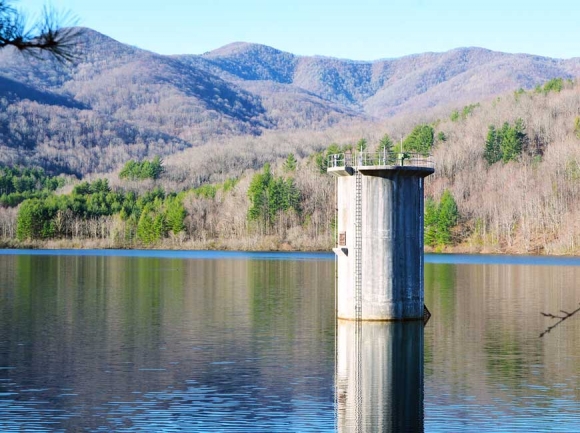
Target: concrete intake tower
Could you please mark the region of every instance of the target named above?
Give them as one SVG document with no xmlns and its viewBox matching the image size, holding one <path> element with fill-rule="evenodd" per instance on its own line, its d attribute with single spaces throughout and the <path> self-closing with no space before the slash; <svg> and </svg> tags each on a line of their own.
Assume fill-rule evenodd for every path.
<svg viewBox="0 0 580 433">
<path fill-rule="evenodd" d="M 384 152 L 376 153 L 360 152 L 351 154 L 347 152 L 330 156 L 327 171 L 337 178 L 337 246 L 334 250 L 338 258 L 337 269 L 337 315 L 339 319 L 378 321 L 424 319 L 424 273 L 423 246 L 424 178 L 434 172 L 434 165 L 431 157 L 418 154 L 403 153 L 395 155 Z"/>
</svg>

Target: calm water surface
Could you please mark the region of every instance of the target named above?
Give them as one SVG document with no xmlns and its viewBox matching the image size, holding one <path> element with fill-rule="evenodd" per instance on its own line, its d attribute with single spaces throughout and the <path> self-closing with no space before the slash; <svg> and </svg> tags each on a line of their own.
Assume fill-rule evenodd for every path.
<svg viewBox="0 0 580 433">
<path fill-rule="evenodd" d="M 0 251 L 0 431 L 137 431 L 360 432 L 364 431 L 489 432 L 580 431 L 580 312 L 539 337 L 558 321 L 541 315 L 580 308 L 580 260 L 512 257 L 425 256 L 426 302 L 433 315 L 428 324 L 362 324 L 335 321 L 334 260 L 331 254 L 93 251 Z"/>
</svg>

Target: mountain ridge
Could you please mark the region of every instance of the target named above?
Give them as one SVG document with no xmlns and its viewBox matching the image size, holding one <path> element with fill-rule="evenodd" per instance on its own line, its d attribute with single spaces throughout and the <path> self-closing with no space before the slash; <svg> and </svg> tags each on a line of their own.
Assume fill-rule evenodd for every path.
<svg viewBox="0 0 580 433">
<path fill-rule="evenodd" d="M 422 101 L 416 105 L 405 103 L 410 99 L 479 67 L 479 79 L 493 75 L 494 79 L 489 86 L 498 90 L 476 91 L 470 89 L 462 95 L 460 103 L 474 102 L 473 98 L 484 99 L 519 87 L 530 88 L 556 77 L 574 78 L 580 74 L 580 58 L 558 59 L 523 53 L 514 54 L 495 51 L 480 47 L 460 47 L 444 52 L 429 52 L 410 55 L 398 58 L 362 61 L 320 56 L 299 56 L 261 44 L 235 42 L 208 52 L 198 57 L 209 60 L 213 68 L 206 70 L 236 81 L 242 88 L 250 81 L 275 81 L 279 83 L 295 85 L 328 100 L 349 106 L 372 118 L 385 118 L 404 112 L 427 108 L 435 104 Z M 285 68 L 282 75 L 278 66 L 280 59 L 286 60 Z M 514 74 L 498 74 L 496 69 L 514 70 Z M 273 54 L 275 62 L 268 62 L 263 53 Z M 436 99 L 438 104 L 450 103 L 439 95 Z M 532 73 L 527 73 L 526 65 L 530 65 Z M 194 55 L 183 55 L 177 57 L 190 58 Z M 278 70 L 278 75 L 270 72 Z M 199 67 L 206 67 L 202 62 Z"/>
</svg>

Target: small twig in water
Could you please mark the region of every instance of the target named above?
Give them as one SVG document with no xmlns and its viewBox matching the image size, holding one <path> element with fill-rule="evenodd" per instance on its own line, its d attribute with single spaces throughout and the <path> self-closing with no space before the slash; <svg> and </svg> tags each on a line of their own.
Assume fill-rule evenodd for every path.
<svg viewBox="0 0 580 433">
<path fill-rule="evenodd" d="M 557 316 L 550 313 L 548 313 L 540 312 L 540 314 L 546 317 L 557 319 L 559 319 L 560 320 L 553 325 L 548 327 L 545 331 L 541 333 L 539 337 L 541 338 L 546 334 L 548 333 L 554 328 L 560 324 L 565 320 L 572 316 L 580 311 L 580 308 L 577 309 L 573 311 L 574 312 L 569 313 L 563 310 L 560 310 L 560 312 L 565 314 L 565 316 Z"/>
</svg>

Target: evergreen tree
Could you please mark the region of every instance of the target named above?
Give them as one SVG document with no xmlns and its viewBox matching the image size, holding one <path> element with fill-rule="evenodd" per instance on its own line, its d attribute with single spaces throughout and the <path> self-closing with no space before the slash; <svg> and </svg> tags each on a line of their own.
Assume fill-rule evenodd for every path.
<svg viewBox="0 0 580 433">
<path fill-rule="evenodd" d="M 295 183 L 293 178 L 287 178 L 285 186 L 285 209 L 293 208 L 296 212 L 300 212 L 300 208 L 301 194 Z"/>
<path fill-rule="evenodd" d="M 485 144 L 484 157 L 488 164 L 491 165 L 498 161 L 502 158 L 501 154 L 500 145 L 498 134 L 494 125 L 489 125 L 487 137 Z"/>
<path fill-rule="evenodd" d="M 452 228 L 457 225 L 459 215 L 457 205 L 451 193 L 447 190 L 445 190 L 442 196 L 438 207 L 437 218 L 437 224 L 436 239 L 438 244 L 443 245 L 449 245 L 452 239 L 451 232 Z"/>
<path fill-rule="evenodd" d="M 90 184 L 86 181 L 84 181 L 74 186 L 73 189 L 72 194 L 75 195 L 81 196 L 90 194 Z"/>
<path fill-rule="evenodd" d="M 434 129 L 429 125 L 423 124 L 415 127 L 411 133 L 407 136 L 403 142 L 403 148 L 404 152 L 415 152 L 424 155 L 430 154 L 434 141 Z"/>
<path fill-rule="evenodd" d="M 152 179 L 158 179 L 164 170 L 163 165 L 163 161 L 159 155 L 158 155 L 153 158 L 153 159 L 150 164 L 148 174 L 147 172 L 148 176 Z"/>
<path fill-rule="evenodd" d="M 543 87 L 543 93 L 546 94 L 553 91 L 559 93 L 563 88 L 564 82 L 562 78 L 554 78 L 545 83 Z"/>
<path fill-rule="evenodd" d="M 283 167 L 286 172 L 294 172 L 296 169 L 297 165 L 297 161 L 293 153 L 288 154 L 288 155 Z"/>
<path fill-rule="evenodd" d="M 394 144 L 392 140 L 388 134 L 386 134 L 379 140 L 378 152 L 386 156 L 386 164 L 392 164 L 396 161 L 396 156 L 394 150 Z"/>
<path fill-rule="evenodd" d="M 429 198 L 425 202 L 424 225 L 424 241 L 426 245 L 433 247 L 448 245 L 452 243 L 452 228 L 458 224 L 459 214 L 456 202 L 449 190 L 445 190 L 438 204 L 433 199 Z"/>
<path fill-rule="evenodd" d="M 137 225 L 137 236 L 143 243 L 151 245 L 158 241 L 167 234 L 167 225 L 164 214 L 159 209 L 161 204 L 159 200 L 157 200 L 152 203 L 148 203 L 143 209 Z"/>
<path fill-rule="evenodd" d="M 154 224 L 153 219 L 150 214 L 149 208 L 145 208 L 142 212 L 137 225 L 137 236 L 142 242 L 146 244 L 150 244 L 154 243 L 155 239 L 154 230 Z"/>
<path fill-rule="evenodd" d="M 92 193 L 106 193 L 111 191 L 107 179 L 98 179 L 91 183 L 89 187 L 89 192 Z"/>
<path fill-rule="evenodd" d="M 285 199 L 285 182 L 283 178 L 272 178 L 267 188 L 268 192 L 268 201 L 267 205 L 268 211 L 268 221 L 271 222 L 275 221 L 276 213 L 281 210 L 285 210 L 287 202 Z"/>
<path fill-rule="evenodd" d="M 54 227 L 51 220 L 54 212 L 45 206 L 42 200 L 36 199 L 23 201 L 19 209 L 17 219 L 17 239 L 21 241 L 28 239 L 43 239 L 51 237 L 54 233 Z"/>
<path fill-rule="evenodd" d="M 525 126 L 522 119 L 520 118 L 515 121 L 513 128 L 508 122 L 504 123 L 501 129 L 497 130 L 493 125 L 490 125 L 485 145 L 484 157 L 490 166 L 500 160 L 506 163 L 510 161 L 515 160 L 520 156 L 524 148 L 527 144 L 527 136 L 525 132 Z"/>
<path fill-rule="evenodd" d="M 248 211 L 248 219 L 254 221 L 264 217 L 269 214 L 268 210 L 269 206 L 269 199 L 268 197 L 269 187 L 272 177 L 269 164 L 265 164 L 262 173 L 257 174 L 253 177 L 247 192 L 251 205 Z"/>
<path fill-rule="evenodd" d="M 367 148 L 367 141 L 365 138 L 361 138 L 357 143 L 356 146 L 356 150 L 359 152 L 364 152 Z"/>
<path fill-rule="evenodd" d="M 137 162 L 133 160 L 128 160 L 130 161 L 127 161 L 122 169 L 119 173 L 119 178 L 122 179 L 133 179 L 136 175 L 138 168 L 138 164 Z"/>
<path fill-rule="evenodd" d="M 172 231 L 175 235 L 186 229 L 185 228 L 184 220 L 186 216 L 186 212 L 181 199 L 175 197 L 168 200 L 165 216 L 166 221 L 168 229 Z"/>
<path fill-rule="evenodd" d="M 300 213 L 299 202 L 300 204 L 300 193 L 294 182 L 293 178 L 284 179 L 283 177 L 276 177 L 272 175 L 269 164 L 266 164 L 262 173 L 255 174 L 248 190 L 248 197 L 251 203 L 251 207 L 248 211 L 248 219 L 251 221 L 258 221 L 262 223 L 265 228 L 272 226 L 278 213 L 287 211 L 291 209 Z"/>
<path fill-rule="evenodd" d="M 166 221 L 164 215 L 161 213 L 157 213 L 154 218 L 153 223 L 152 230 L 153 242 L 156 242 L 166 235 L 167 230 L 166 229 Z"/>
<path fill-rule="evenodd" d="M 64 177 L 49 177 L 42 168 L 37 168 L 0 167 L 0 207 L 15 207 L 26 199 L 39 198 L 46 198 L 54 191 L 64 185 Z"/>
<path fill-rule="evenodd" d="M 509 123 L 505 122 L 502 128 L 501 135 L 500 152 L 501 150 L 501 158 L 504 163 L 514 160 L 521 154 L 522 150 L 522 138 L 516 127 L 510 127 Z"/>
<path fill-rule="evenodd" d="M 122 170 L 119 173 L 119 178 L 122 179 L 138 180 L 153 179 L 158 179 L 164 170 L 163 165 L 163 161 L 159 156 L 155 156 L 152 161 L 145 161 L 137 162 L 133 160 L 129 160 L 124 166 Z"/>
<path fill-rule="evenodd" d="M 438 212 L 437 205 L 432 198 L 427 198 L 425 202 L 424 221 L 424 241 L 426 245 L 433 247 L 436 245 L 437 240 L 436 236 L 437 228 Z"/>
<path fill-rule="evenodd" d="M 461 114 L 462 119 L 464 120 L 473 113 L 474 109 L 480 106 L 480 104 L 478 103 L 476 104 L 471 104 L 464 107 Z"/>
</svg>

